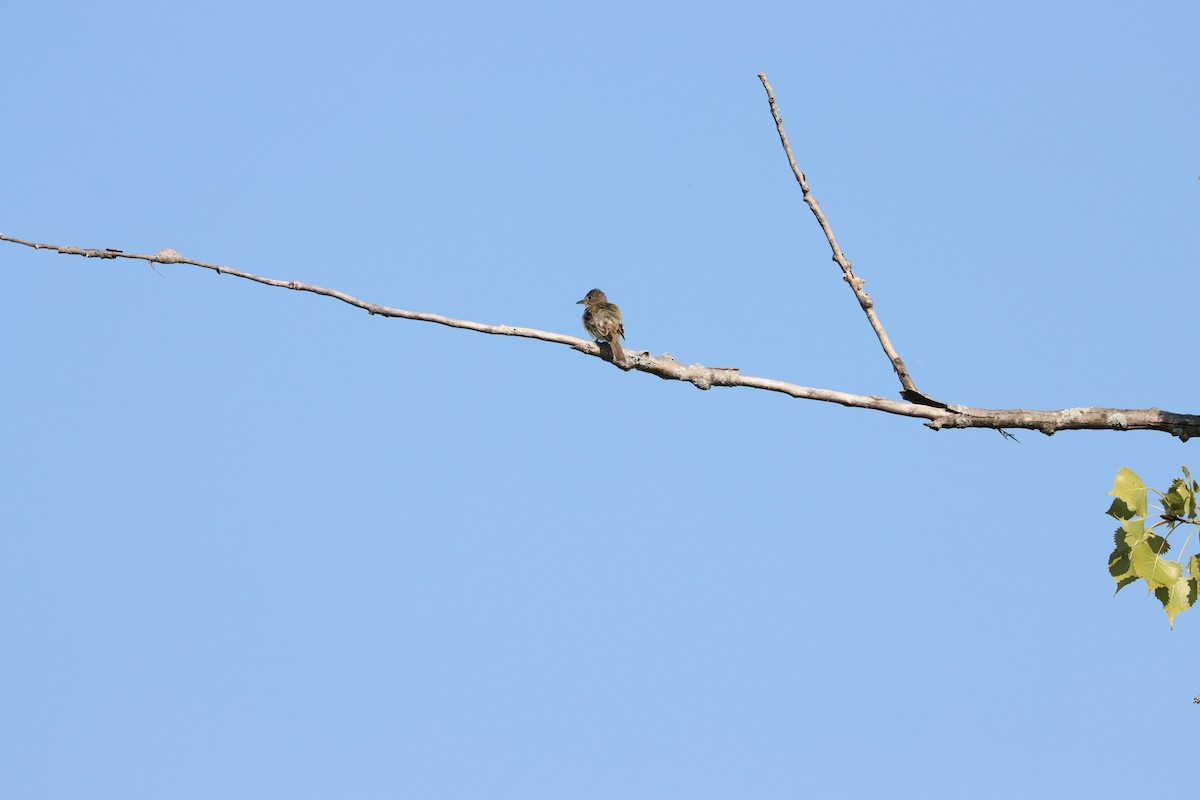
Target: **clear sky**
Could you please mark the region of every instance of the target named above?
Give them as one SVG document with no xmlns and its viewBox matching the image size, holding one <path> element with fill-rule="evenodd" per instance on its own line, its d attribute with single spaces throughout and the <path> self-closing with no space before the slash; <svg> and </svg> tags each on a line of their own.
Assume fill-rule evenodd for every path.
<svg viewBox="0 0 1200 800">
<path fill-rule="evenodd" d="M 1160 433 L 934 433 L 916 421 L 736 388 L 706 391 L 613 367 L 557 345 L 375 317 L 337 302 L 181 267 L 75 258 L 0 243 L 4 477 L 0 483 L 0 795 L 12 798 L 328 798 L 1126 797 L 1185 762 L 1146 756 L 1196 738 L 1200 610 L 1182 614 L 1171 632 L 1159 605 L 1134 586 L 1113 600 L 1107 490 L 1122 464 L 1161 485 L 1200 451 Z M 598 286 L 625 309 L 627 348 L 814 386 L 895 398 L 899 387 L 788 172 L 756 73 L 770 76 L 799 161 L 921 390 L 945 401 L 992 408 L 1114 406 L 1196 412 L 1191 300 L 1200 243 L 1196 3 L 1030 3 L 20 3 L 4 11 L 1 232 L 36 241 L 148 253 L 164 248 L 271 277 L 325 285 L 385 305 L 582 336 L 576 299 Z"/>
</svg>

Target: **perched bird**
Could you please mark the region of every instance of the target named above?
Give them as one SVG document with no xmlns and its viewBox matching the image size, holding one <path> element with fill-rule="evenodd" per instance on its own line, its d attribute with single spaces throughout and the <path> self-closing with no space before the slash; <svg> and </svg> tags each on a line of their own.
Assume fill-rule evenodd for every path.
<svg viewBox="0 0 1200 800">
<path fill-rule="evenodd" d="M 625 365 L 625 356 L 619 340 L 625 333 L 620 309 L 617 305 L 609 303 L 604 293 L 598 289 L 593 289 L 581 300 L 576 304 L 585 304 L 585 310 L 582 317 L 583 327 L 587 333 L 595 339 L 607 341 L 611 348 L 614 362 Z"/>
</svg>

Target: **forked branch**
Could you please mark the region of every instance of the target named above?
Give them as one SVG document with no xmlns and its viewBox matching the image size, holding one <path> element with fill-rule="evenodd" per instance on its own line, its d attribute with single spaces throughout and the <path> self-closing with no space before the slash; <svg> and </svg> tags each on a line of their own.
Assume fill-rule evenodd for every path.
<svg viewBox="0 0 1200 800">
<path fill-rule="evenodd" d="M 1180 414 L 1151 409 L 1072 408 L 1053 411 L 1017 409 L 1003 410 L 983 409 L 937 402 L 919 392 L 876 315 L 873 302 L 863 289 L 863 280 L 854 274 L 851 263 L 844 257 L 829 225 L 795 160 L 766 74 L 759 73 L 785 153 L 806 201 L 826 236 L 835 260 L 863 309 L 901 383 L 904 402 L 876 396 L 862 396 L 831 390 L 802 386 L 778 380 L 742 375 L 737 368 L 716 368 L 679 363 L 666 353 L 656 356 L 628 349 L 625 369 L 650 373 L 664 379 L 689 382 L 701 389 L 738 386 L 780 393 L 793 397 L 923 419 L 931 429 L 955 428 L 1030 429 L 1050 435 L 1061 430 L 1158 430 L 1185 440 L 1200 435 L 1200 415 Z M 536 329 L 474 322 L 430 313 L 405 310 L 368 302 L 333 289 L 260 276 L 227 266 L 191 259 L 169 248 L 150 254 L 134 254 L 112 249 L 100 249 L 36 243 L 0 234 L 0 240 L 33 248 L 89 258 L 142 260 L 151 264 L 173 264 L 193 266 L 279 288 L 308 292 L 333 298 L 374 315 L 423 321 L 493 335 L 515 336 L 564 345 L 591 356 L 607 359 L 609 351 L 586 339 Z"/>
<path fill-rule="evenodd" d="M 953 405 L 942 407 L 803 386 L 773 379 L 743 375 L 736 369 L 681 364 L 666 353 L 655 357 L 644 351 L 627 350 L 627 368 L 654 374 L 663 379 L 686 381 L 704 390 L 714 387 L 744 387 L 780 393 L 791 397 L 826 402 L 927 420 L 926 424 L 933 429 L 952 428 L 1033 429 L 1050 435 L 1060 430 L 1159 430 L 1184 439 L 1200 435 L 1200 416 L 1169 413 L 1153 408 L 1144 410 L 1081 408 L 1053 411 L 980 409 Z M 564 345 L 588 355 L 605 359 L 605 352 L 595 342 L 571 336 L 529 328 L 480 323 L 436 314 L 399 309 L 365 301 L 339 291 L 298 282 L 268 278 L 226 266 L 192 259 L 168 248 L 153 254 L 135 254 L 122 251 L 36 243 L 0 234 L 0 241 L 89 258 L 142 260 L 152 264 L 173 264 L 193 266 L 279 288 L 303 291 L 333 298 L 375 315 L 424 321 L 486 334 L 523 337 Z"/>
</svg>

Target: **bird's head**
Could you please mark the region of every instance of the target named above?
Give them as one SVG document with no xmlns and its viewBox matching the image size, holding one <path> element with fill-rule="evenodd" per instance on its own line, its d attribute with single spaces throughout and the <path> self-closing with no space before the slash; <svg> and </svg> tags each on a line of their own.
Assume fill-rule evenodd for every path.
<svg viewBox="0 0 1200 800">
<path fill-rule="evenodd" d="M 598 289 L 591 289 L 583 299 L 577 302 L 577 304 L 593 305 L 607 302 L 606 294 Z"/>
</svg>

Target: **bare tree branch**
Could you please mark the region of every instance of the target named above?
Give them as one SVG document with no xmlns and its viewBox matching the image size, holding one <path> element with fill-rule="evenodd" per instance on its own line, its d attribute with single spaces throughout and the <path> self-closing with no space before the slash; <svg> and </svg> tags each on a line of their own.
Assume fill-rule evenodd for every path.
<svg viewBox="0 0 1200 800">
<path fill-rule="evenodd" d="M 276 287 L 309 292 L 337 299 L 375 315 L 411 319 L 498 335 L 518 336 L 571 345 L 585 352 L 599 352 L 598 346 L 584 339 L 531 329 L 500 325 L 491 325 L 447 317 L 440 315 L 392 308 L 367 302 L 339 291 L 297 282 L 267 278 L 226 266 L 190 259 L 171 249 L 163 249 L 154 254 L 130 254 L 114 249 L 96 249 L 35 243 L 0 234 L 0 239 L 38 249 L 49 249 L 65 254 L 108 259 L 122 258 L 148 261 L 153 264 L 185 264 L 209 269 L 219 274 L 233 276 Z"/>
<path fill-rule="evenodd" d="M 681 364 L 667 354 L 656 357 L 646 352 L 627 351 L 627 368 L 646 372 L 664 379 L 689 382 L 701 389 L 738 386 L 781 393 L 795 398 L 819 401 L 927 420 L 926 425 L 933 429 L 951 428 L 1032 429 L 1049 435 L 1061 430 L 1159 430 L 1184 440 L 1200 434 L 1200 416 L 1163 412 L 1156 408 L 1141 410 L 1097 408 L 1077 408 L 1054 411 L 980 409 L 957 405 L 935 406 L 797 385 L 779 380 L 743 375 L 736 369 Z M 427 313 L 402 310 L 365 301 L 336 290 L 297 282 L 267 278 L 229 267 L 190 259 L 168 248 L 153 254 L 134 254 L 112 249 L 98 249 L 35 243 L 0 234 L 0 241 L 90 258 L 142 260 L 154 264 L 190 265 L 275 287 L 308 292 L 336 299 L 376 315 L 424 321 L 488 334 L 523 337 L 564 345 L 591 356 L 605 358 L 605 352 L 594 342 L 571 336 L 528 328 L 480 323 Z"/>
<path fill-rule="evenodd" d="M 946 405 L 925 396 L 918 391 L 903 361 L 893 346 L 875 311 L 873 301 L 863 288 L 865 280 L 855 275 L 851 263 L 843 254 L 828 221 L 810 190 L 805 174 L 799 169 L 788 140 L 773 92 L 765 73 L 759 73 L 758 77 L 764 86 L 780 140 L 794 176 L 802 191 L 804 201 L 809 207 L 825 235 L 832 252 L 832 258 L 842 269 L 844 279 L 851 288 L 877 336 L 902 385 L 901 395 L 912 402 L 941 407 Z"/>
</svg>

